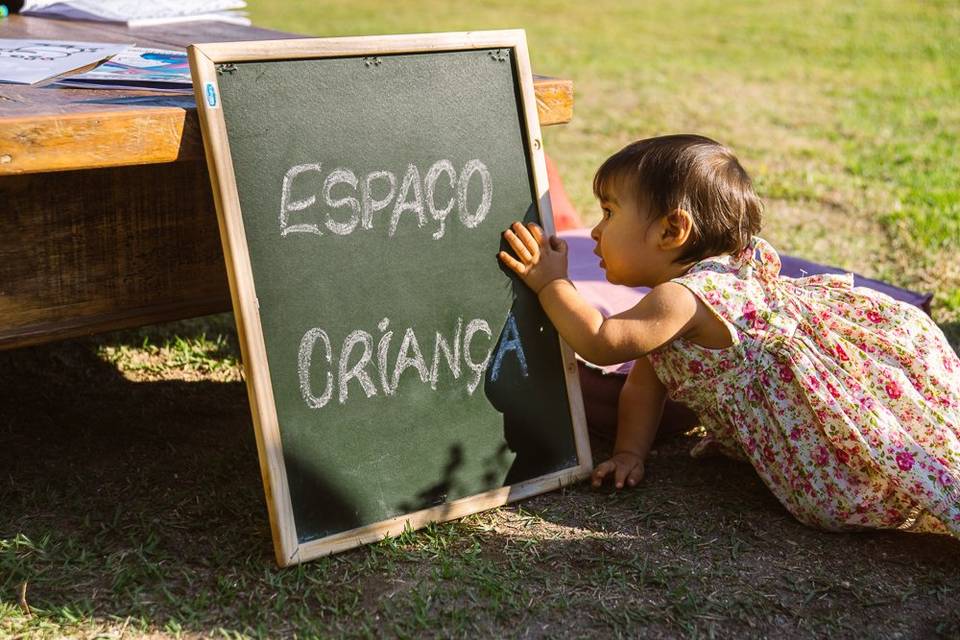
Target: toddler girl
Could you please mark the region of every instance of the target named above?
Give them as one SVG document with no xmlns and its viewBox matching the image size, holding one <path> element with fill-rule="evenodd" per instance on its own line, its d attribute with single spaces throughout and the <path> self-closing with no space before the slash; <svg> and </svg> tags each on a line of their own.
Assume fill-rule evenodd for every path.
<svg viewBox="0 0 960 640">
<path fill-rule="evenodd" d="M 762 206 L 745 171 L 729 149 L 701 135 L 672 135 L 633 142 L 603 163 L 594 179 L 594 192 L 602 204 L 603 218 L 592 231 L 601 265 L 609 282 L 652 289 L 635 307 L 606 319 L 579 294 L 567 277 L 567 245 L 556 237 L 546 238 L 539 226 L 516 223 L 503 234 L 515 256 L 503 251 L 498 257 L 531 288 L 563 338 L 584 358 L 599 365 L 636 360 L 620 394 L 616 442 L 612 457 L 594 468 L 594 487 L 610 476 L 617 489 L 640 481 L 667 394 L 695 411 L 708 435 L 691 452 L 696 456 L 712 450 L 750 461 L 766 485 L 795 517 L 807 524 L 833 530 L 896 528 L 960 535 L 960 361 L 937 326 L 921 310 L 869 289 L 852 286 L 852 275 L 820 275 L 794 279 L 780 276 L 779 255 L 758 236 Z"/>
</svg>

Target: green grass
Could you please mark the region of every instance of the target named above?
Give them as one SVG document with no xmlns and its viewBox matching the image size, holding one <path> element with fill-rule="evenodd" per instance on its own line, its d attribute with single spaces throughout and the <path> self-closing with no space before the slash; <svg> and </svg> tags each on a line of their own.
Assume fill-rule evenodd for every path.
<svg viewBox="0 0 960 640">
<path fill-rule="evenodd" d="M 505 508 L 403 534 L 366 547 L 286 569 L 273 566 L 249 426 L 236 418 L 175 426 L 152 423 L 129 435 L 128 413 L 139 404 L 168 404 L 164 383 L 107 382 L 104 370 L 95 379 L 108 397 L 129 386 L 130 404 L 97 419 L 92 435 L 64 435 L 46 454 L 39 447 L 31 465 L 0 457 L 13 472 L 0 513 L 11 534 L 0 534 L 0 637 L 223 637 L 227 638 L 318 637 L 721 637 L 742 636 L 847 637 L 930 628 L 930 637 L 948 637 L 959 628 L 955 608 L 960 545 L 943 537 L 885 533 L 833 535 L 804 528 L 782 511 L 749 467 L 724 460 L 694 461 L 687 456 L 688 438 L 659 445 L 643 490 L 604 494 L 580 486 Z M 186 416 L 209 402 L 209 392 L 190 382 L 174 390 Z M 10 439 L 15 446 L 49 441 L 56 424 L 28 433 L 15 431 Z M 84 448 L 103 451 L 118 439 L 129 443 L 101 469 Z M 200 430 L 222 445 L 212 457 L 210 444 L 190 447 L 189 434 Z M 243 401 L 243 386 L 234 382 L 228 389 L 234 400 Z M 96 488 L 76 480 L 96 477 Z M 53 348 L 34 356 L 53 359 Z"/>
<path fill-rule="evenodd" d="M 572 200 L 588 223 L 599 217 L 589 188 L 593 171 L 606 156 L 634 138 L 670 132 L 697 131 L 732 145 L 753 175 L 767 206 L 766 234 L 784 251 L 845 267 L 907 287 L 937 292 L 937 320 L 954 325 L 960 316 L 956 290 L 960 287 L 960 182 L 960 5 L 947 0 L 922 3 L 884 0 L 839 6 L 826 0 L 766 3 L 654 0 L 638 4 L 613 1 L 515 3 L 502 0 L 473 4 L 468 11 L 453 3 L 400 1 L 387 8 L 377 2 L 251 2 L 254 21 L 265 26 L 322 36 L 521 27 L 527 31 L 534 71 L 574 79 L 576 95 L 574 122 L 546 130 L 546 149 L 558 162 Z"/>
<path fill-rule="evenodd" d="M 177 335 L 158 339 L 151 337 L 149 330 L 136 332 L 143 337 L 138 343 L 121 342 L 100 345 L 98 351 L 100 357 L 121 369 L 139 375 L 165 376 L 175 369 L 185 375 L 203 376 L 213 374 L 221 378 L 240 379 L 240 365 L 235 337 L 219 333 L 210 340 L 205 332 L 197 336 L 184 337 Z"/>
<path fill-rule="evenodd" d="M 960 550 L 954 540 L 892 533 L 830 535 L 804 528 L 786 514 L 748 468 L 728 461 L 691 461 L 686 436 L 659 445 L 641 490 L 609 494 L 576 487 L 285 570 L 275 568 L 232 318 L 229 314 L 0 355 L 0 386 L 12 399 L 0 408 L 0 637 L 48 638 L 189 637 L 781 637 L 959 637 Z M 574 204 L 588 223 L 598 218 L 589 187 L 594 168 L 632 138 L 690 130 L 717 138 L 737 150 L 767 203 L 765 233 L 781 250 L 937 294 L 934 315 L 956 347 L 960 342 L 960 6 L 956 2 L 732 2 L 488 1 L 482 3 L 250 1 L 255 24 L 314 36 L 507 28 L 526 28 L 535 72 L 573 79 L 576 93 L 574 121 L 545 131 L 547 152 L 557 161 Z"/>
</svg>

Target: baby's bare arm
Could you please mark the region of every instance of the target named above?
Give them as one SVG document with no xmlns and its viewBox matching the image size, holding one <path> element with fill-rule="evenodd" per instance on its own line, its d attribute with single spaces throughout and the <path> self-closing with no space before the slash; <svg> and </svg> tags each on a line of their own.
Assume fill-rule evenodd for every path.
<svg viewBox="0 0 960 640">
<path fill-rule="evenodd" d="M 620 393 L 618 408 L 617 431 L 613 455 L 610 459 L 598 465 L 592 474 L 592 485 L 599 488 L 605 478 L 611 474 L 616 488 L 622 488 L 624 484 L 633 487 L 644 477 L 645 462 L 657 432 L 662 415 L 667 391 L 657 378 L 649 361 L 645 356 L 635 362 Z"/>
<path fill-rule="evenodd" d="M 606 319 L 581 295 L 567 278 L 567 246 L 562 240 L 546 237 L 537 225 L 516 223 L 503 234 L 516 256 L 500 251 L 499 259 L 517 274 L 537 295 L 544 310 L 562 337 L 585 359 L 600 365 L 614 364 L 639 358 L 680 336 L 697 330 L 700 317 L 697 299 L 685 286 L 668 281 L 656 287 L 633 308 Z"/>
<path fill-rule="evenodd" d="M 640 358 L 677 338 L 698 329 L 698 300 L 685 286 L 669 281 L 655 287 L 632 308 L 606 319 L 576 291 L 575 287 L 568 280 L 554 280 L 541 290 L 538 297 L 545 311 L 561 335 L 584 359 L 599 365 L 614 364 Z"/>
</svg>

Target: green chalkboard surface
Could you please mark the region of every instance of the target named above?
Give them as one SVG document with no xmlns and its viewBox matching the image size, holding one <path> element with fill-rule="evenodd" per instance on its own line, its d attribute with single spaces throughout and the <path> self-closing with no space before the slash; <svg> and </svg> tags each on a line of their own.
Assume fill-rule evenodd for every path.
<svg viewBox="0 0 960 640">
<path fill-rule="evenodd" d="M 536 115 L 527 112 L 532 88 L 522 31 L 431 36 L 291 41 L 194 46 L 191 55 L 210 165 L 242 342 L 279 563 L 288 564 L 379 538 L 404 528 L 453 517 L 553 488 L 582 476 L 591 468 L 573 359 L 530 291 L 498 265 L 502 231 L 517 218 L 551 226 Z"/>
</svg>

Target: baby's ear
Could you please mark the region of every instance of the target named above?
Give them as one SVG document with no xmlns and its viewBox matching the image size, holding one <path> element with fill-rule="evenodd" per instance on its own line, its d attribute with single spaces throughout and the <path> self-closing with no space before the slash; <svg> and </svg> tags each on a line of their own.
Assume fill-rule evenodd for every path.
<svg viewBox="0 0 960 640">
<path fill-rule="evenodd" d="M 679 248 L 689 239 L 693 226 L 693 222 L 691 214 L 683 208 L 677 208 L 662 218 L 662 230 L 660 243 L 662 248 L 667 250 Z"/>
</svg>

